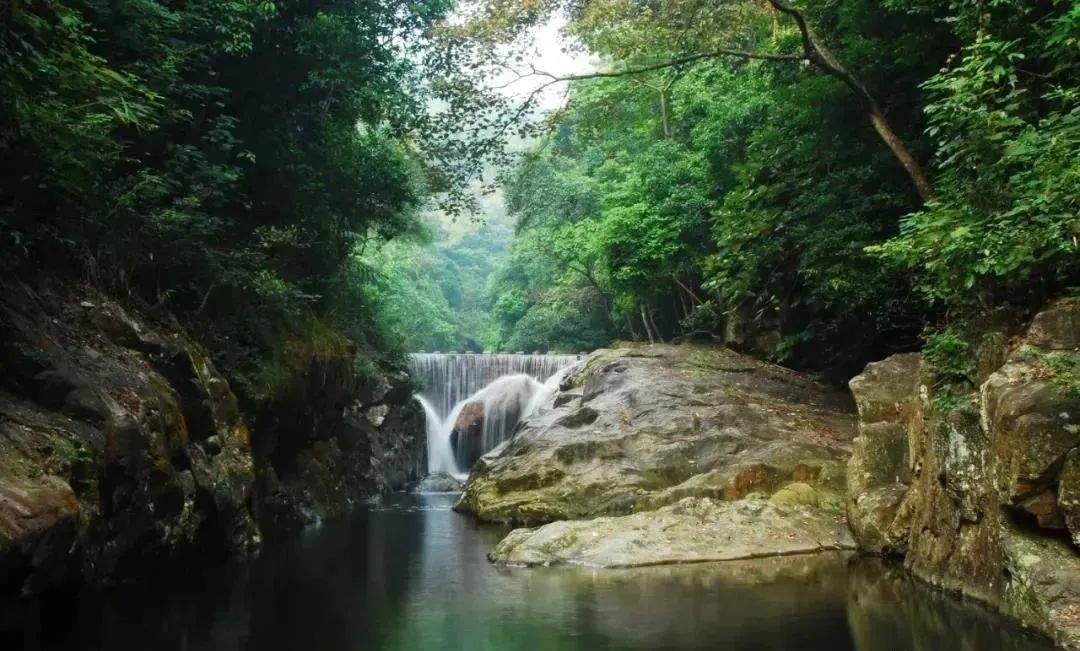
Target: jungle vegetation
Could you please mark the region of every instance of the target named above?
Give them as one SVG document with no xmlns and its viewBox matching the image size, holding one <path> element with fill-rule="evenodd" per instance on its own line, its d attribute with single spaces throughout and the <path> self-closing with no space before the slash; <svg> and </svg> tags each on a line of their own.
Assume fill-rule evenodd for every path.
<svg viewBox="0 0 1080 651">
<path fill-rule="evenodd" d="M 1080 285 L 1080 7 L 1074 0 L 557 0 L 9 0 L 0 7 L 0 272 L 14 275 L 47 266 L 177 318 L 205 343 L 248 400 L 268 399 L 306 357 L 356 348 L 367 366 L 391 364 L 403 350 L 586 350 L 620 339 L 663 341 L 693 333 L 718 338 L 795 366 L 848 377 L 867 361 L 994 318 L 1015 319 Z M 536 68 L 525 47 L 533 27 L 560 16 L 568 43 L 600 62 L 594 70 L 563 77 Z M 499 92 L 490 80 L 508 74 L 568 88 L 562 108 L 539 115 L 533 99 Z M 474 212 L 497 187 L 508 214 Z M 524 154 L 505 146 L 512 137 L 530 139 Z"/>
</svg>

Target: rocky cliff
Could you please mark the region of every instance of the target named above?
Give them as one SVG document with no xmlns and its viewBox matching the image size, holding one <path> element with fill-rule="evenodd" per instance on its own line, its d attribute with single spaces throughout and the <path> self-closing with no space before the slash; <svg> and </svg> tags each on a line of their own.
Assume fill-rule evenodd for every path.
<svg viewBox="0 0 1080 651">
<path fill-rule="evenodd" d="M 201 347 L 165 318 L 151 322 L 91 290 L 55 292 L 11 282 L 0 291 L 0 575 L 1 597 L 37 593 L 73 581 L 105 583 L 153 575 L 189 556 L 250 555 L 258 551 L 263 533 L 285 523 L 338 513 L 347 500 L 404 483 L 419 463 L 423 448 L 421 416 L 401 406 L 409 384 L 402 378 L 384 378 L 374 393 L 351 384 L 353 378 L 319 373 L 320 389 L 339 388 L 332 400 L 310 407 L 308 421 L 273 416 L 277 426 L 253 431 L 228 383 Z"/>
<path fill-rule="evenodd" d="M 294 385 L 280 399 L 263 409 L 255 420 L 257 435 L 253 440 L 260 498 L 256 506 L 260 522 L 268 532 L 287 532 L 329 517 L 341 516 L 354 502 L 378 493 L 399 489 L 421 477 L 426 467 L 426 443 L 422 408 L 412 399 L 410 378 L 403 372 L 382 375 L 366 386 L 359 382 L 353 369 L 353 353 L 311 361 L 306 372 L 295 378 Z"/>
<path fill-rule="evenodd" d="M 859 433 L 848 469 L 848 518 L 857 541 L 867 550 L 903 557 L 905 566 L 920 578 L 935 585 L 985 601 L 1017 619 L 1051 633 L 1062 645 L 1080 649 L 1080 560 L 1075 545 L 1080 539 L 1080 487 L 1080 397 L 1070 379 L 1080 365 L 1080 304 L 1067 301 L 1038 314 L 1025 333 L 1010 343 L 1002 333 L 980 338 L 974 391 L 967 393 L 943 382 L 933 366 L 919 355 L 899 355 L 871 365 L 850 383 L 860 416 Z"/>
</svg>

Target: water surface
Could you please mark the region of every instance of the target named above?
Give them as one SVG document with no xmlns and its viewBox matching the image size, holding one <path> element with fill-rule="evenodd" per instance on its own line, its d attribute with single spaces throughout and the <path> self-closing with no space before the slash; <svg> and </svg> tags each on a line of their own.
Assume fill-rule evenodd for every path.
<svg viewBox="0 0 1080 651">
<path fill-rule="evenodd" d="M 105 598 L 84 598 L 68 630 L 49 630 L 49 648 L 117 650 L 384 651 L 577 651 L 609 649 L 663 651 L 705 650 L 903 651 L 917 649 L 965 649 L 984 651 L 1041 651 L 1051 647 L 981 608 L 923 589 L 892 568 L 840 554 L 746 562 L 612 571 L 574 568 L 497 569 L 484 556 L 505 530 L 479 526 L 470 518 L 450 511 L 453 495 L 398 496 L 340 522 L 326 524 L 285 545 L 269 550 L 251 568 L 209 571 L 171 589 L 118 591 Z"/>
</svg>

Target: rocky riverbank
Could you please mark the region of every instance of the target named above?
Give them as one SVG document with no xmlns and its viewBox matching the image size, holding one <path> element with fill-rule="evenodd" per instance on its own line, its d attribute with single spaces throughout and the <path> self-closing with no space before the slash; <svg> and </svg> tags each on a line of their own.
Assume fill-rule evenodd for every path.
<svg viewBox="0 0 1080 651">
<path fill-rule="evenodd" d="M 1049 633 L 1063 646 L 1080 649 L 1080 559 L 1075 546 L 1080 537 L 1080 471 L 1080 399 L 1059 369 L 1080 360 L 1080 303 L 1062 303 L 1037 315 L 1024 334 L 1010 343 L 1002 333 L 983 336 L 978 346 L 979 363 L 972 387 L 944 384 L 932 364 L 918 355 L 899 355 L 871 365 L 850 383 L 860 412 L 860 432 L 848 470 L 848 519 L 862 549 L 901 557 L 906 568 L 924 581 L 980 600 L 1025 623 Z"/>
<path fill-rule="evenodd" d="M 244 556 L 256 553 L 265 534 L 339 513 L 351 499 L 403 485 L 423 463 L 422 415 L 410 401 L 408 380 L 391 375 L 371 387 L 357 386 L 348 359 L 313 366 L 294 410 L 277 404 L 256 420 L 243 413 L 229 384 L 199 345 L 166 317 L 149 320 L 92 290 L 58 292 L 11 282 L 0 291 L 0 555 L 1 597 L 40 593 L 71 582 L 109 583 L 155 575 L 189 557 Z"/>
<path fill-rule="evenodd" d="M 1026 625 L 1051 635 L 1064 648 L 1080 648 L 1080 498 L 1080 400 L 1071 371 L 1080 363 L 1080 302 L 1062 302 L 1037 315 L 1020 337 L 1004 331 L 982 335 L 974 346 L 971 377 L 947 376 L 918 354 L 901 354 L 870 365 L 849 384 L 854 402 L 805 376 L 719 348 L 699 345 L 651 346 L 599 351 L 569 370 L 543 406 L 523 422 L 513 439 L 480 460 L 467 483 L 457 508 L 489 521 L 534 525 L 511 532 L 489 555 L 495 563 L 521 566 L 567 564 L 614 567 L 725 560 L 853 548 L 898 559 L 918 580 L 977 599 Z"/>
</svg>

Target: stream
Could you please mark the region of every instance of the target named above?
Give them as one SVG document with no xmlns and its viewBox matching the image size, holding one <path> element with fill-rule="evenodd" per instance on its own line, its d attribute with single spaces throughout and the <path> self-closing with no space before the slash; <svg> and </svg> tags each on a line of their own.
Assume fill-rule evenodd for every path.
<svg viewBox="0 0 1080 651">
<path fill-rule="evenodd" d="M 816 650 L 901 651 L 917 649 L 965 649 L 984 651 L 1033 651 L 1053 648 L 987 611 L 917 585 L 898 570 L 877 561 L 833 554 L 718 564 L 673 566 L 630 570 L 571 568 L 501 569 L 490 565 L 484 555 L 506 529 L 481 525 L 451 510 L 455 494 L 397 494 L 348 518 L 313 529 L 286 544 L 268 548 L 254 565 L 193 572 L 186 582 L 158 590 L 125 588 L 100 596 L 83 596 L 68 626 L 46 626 L 39 636 L 27 639 L 25 648 L 180 651 L 208 650 L 291 651 L 319 650 L 392 651 L 705 650 Z"/>
</svg>

